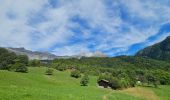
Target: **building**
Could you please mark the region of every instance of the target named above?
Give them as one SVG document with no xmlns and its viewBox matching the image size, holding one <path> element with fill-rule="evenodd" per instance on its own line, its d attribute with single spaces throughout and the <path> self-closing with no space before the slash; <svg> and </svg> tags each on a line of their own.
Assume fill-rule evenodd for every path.
<svg viewBox="0 0 170 100">
<path fill-rule="evenodd" d="M 107 88 L 110 87 L 109 82 L 109 81 L 103 79 L 99 81 L 98 80 L 98 85 L 101 87 Z"/>
</svg>

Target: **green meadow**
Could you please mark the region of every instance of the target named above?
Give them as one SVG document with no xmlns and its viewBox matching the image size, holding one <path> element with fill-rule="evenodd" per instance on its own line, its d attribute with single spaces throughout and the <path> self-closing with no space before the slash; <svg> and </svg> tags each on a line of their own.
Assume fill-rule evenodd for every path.
<svg viewBox="0 0 170 100">
<path fill-rule="evenodd" d="M 80 79 L 77 79 L 70 77 L 70 71 L 64 71 L 62 72 L 55 70 L 53 75 L 51 76 L 45 75 L 46 68 L 42 67 L 29 67 L 29 73 L 19 73 L 7 71 L 0 70 L 0 100 L 170 100 L 170 86 L 159 86 L 159 88 L 144 87 L 140 87 L 132 88 L 124 90 L 119 90 L 115 91 L 115 90 L 99 88 L 96 83 L 97 79 L 98 78 L 94 76 L 90 76 L 90 81 L 88 86 L 80 86 Z"/>
</svg>

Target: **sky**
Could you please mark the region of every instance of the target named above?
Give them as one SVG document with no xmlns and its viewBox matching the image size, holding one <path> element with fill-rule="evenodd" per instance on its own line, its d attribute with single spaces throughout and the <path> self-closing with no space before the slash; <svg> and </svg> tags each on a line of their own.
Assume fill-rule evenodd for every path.
<svg viewBox="0 0 170 100">
<path fill-rule="evenodd" d="M 133 55 L 139 50 L 155 43 L 162 41 L 166 37 L 170 35 L 170 0 L 0 0 L 0 47 L 23 47 L 29 50 L 38 51 L 46 51 L 50 52 L 59 56 L 69 55 L 75 55 L 83 53 L 90 55 L 95 52 L 99 51 L 109 56 L 128 55 Z"/>
</svg>

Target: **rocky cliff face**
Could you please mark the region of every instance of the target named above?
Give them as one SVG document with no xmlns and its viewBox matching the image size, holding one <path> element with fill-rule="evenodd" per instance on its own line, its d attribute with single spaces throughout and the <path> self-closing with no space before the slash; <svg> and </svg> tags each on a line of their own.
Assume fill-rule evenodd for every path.
<svg viewBox="0 0 170 100">
<path fill-rule="evenodd" d="M 165 61 L 170 62 L 170 36 L 168 37 L 163 41 L 159 43 L 153 45 L 143 49 L 144 50 L 140 50 L 139 52 L 137 52 L 136 56 L 148 57 L 154 59 L 161 60 Z"/>
<path fill-rule="evenodd" d="M 51 54 L 47 52 L 42 52 L 34 51 L 36 52 L 28 50 L 27 50 L 24 48 L 5 48 L 8 50 L 17 54 L 18 55 L 27 55 L 31 61 L 32 60 L 34 59 L 41 60 L 52 60 L 56 58 L 57 58 L 57 56 L 53 54 Z"/>
</svg>

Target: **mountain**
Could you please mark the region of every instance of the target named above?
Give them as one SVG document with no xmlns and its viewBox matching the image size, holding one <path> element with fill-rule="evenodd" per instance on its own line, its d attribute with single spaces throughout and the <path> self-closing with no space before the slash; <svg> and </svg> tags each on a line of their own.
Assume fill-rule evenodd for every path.
<svg viewBox="0 0 170 100">
<path fill-rule="evenodd" d="M 169 35 L 166 39 L 161 42 L 145 48 L 144 49 L 139 51 L 140 52 L 137 52 L 136 56 L 139 56 L 146 57 L 154 59 L 161 60 L 165 61 L 170 62 L 170 37 Z"/>
<path fill-rule="evenodd" d="M 57 56 L 53 54 L 46 52 L 33 51 L 27 50 L 24 48 L 6 48 L 7 50 L 15 53 L 18 55 L 27 55 L 31 61 L 32 60 L 34 59 L 41 60 L 54 60 L 55 58 L 62 59 L 66 59 L 75 58 L 79 59 L 83 57 L 106 57 L 106 55 L 101 52 L 97 51 L 93 53 L 92 52 L 88 53 L 84 52 L 77 55 L 69 56 Z"/>
<path fill-rule="evenodd" d="M 106 57 L 108 56 L 103 53 L 99 51 L 97 51 L 93 53 L 92 56 L 93 57 Z"/>
<path fill-rule="evenodd" d="M 41 60 L 52 60 L 56 58 L 57 58 L 57 56 L 53 54 L 51 54 L 47 52 L 43 52 L 33 51 L 27 50 L 24 48 L 6 48 L 7 50 L 15 53 L 18 55 L 27 55 L 31 61 L 32 60 L 34 59 Z"/>
<path fill-rule="evenodd" d="M 94 51 L 96 52 L 82 52 L 77 55 L 74 55 L 74 57 L 81 57 L 79 58 L 84 57 L 107 57 L 105 54 L 99 51 Z"/>
</svg>

